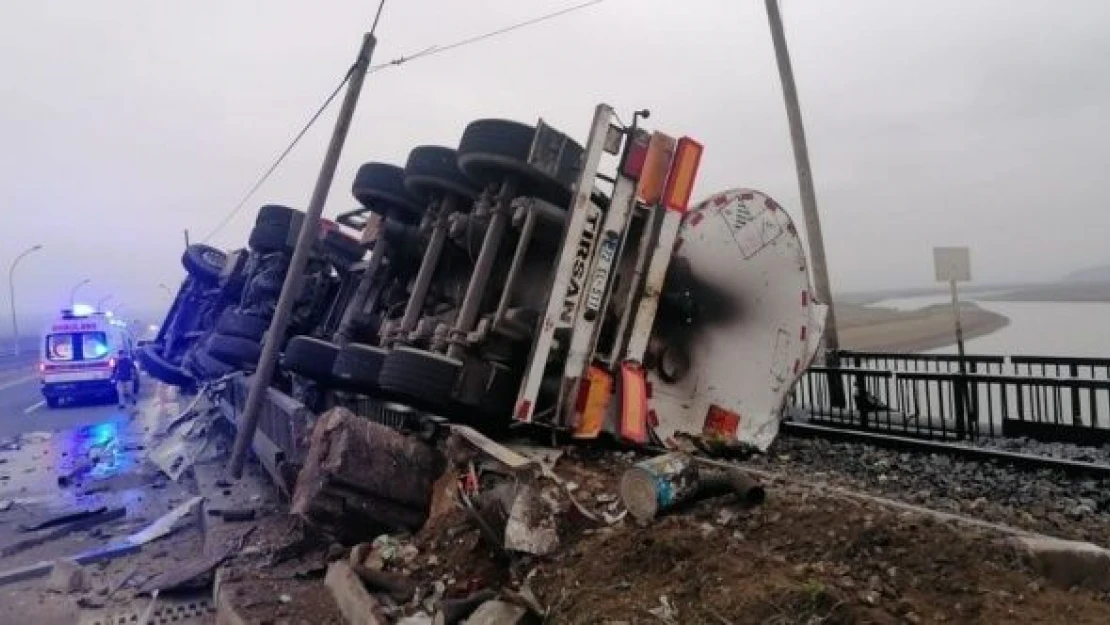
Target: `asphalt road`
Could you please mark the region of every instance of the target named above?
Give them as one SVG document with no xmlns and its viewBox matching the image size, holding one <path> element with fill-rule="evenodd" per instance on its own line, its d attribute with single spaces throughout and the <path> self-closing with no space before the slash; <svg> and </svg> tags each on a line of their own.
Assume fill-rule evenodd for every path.
<svg viewBox="0 0 1110 625">
<path fill-rule="evenodd" d="M 63 430 L 101 423 L 123 415 L 113 403 L 85 402 L 53 409 L 46 406 L 40 390 L 40 382 L 38 376 L 25 370 L 0 374 L 0 439 L 5 439 L 27 432 Z"/>
</svg>

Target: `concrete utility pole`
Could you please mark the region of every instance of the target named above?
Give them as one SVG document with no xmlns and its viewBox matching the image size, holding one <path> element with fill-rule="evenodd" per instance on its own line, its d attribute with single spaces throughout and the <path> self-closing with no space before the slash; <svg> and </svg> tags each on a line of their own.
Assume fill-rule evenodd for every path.
<svg viewBox="0 0 1110 625">
<path fill-rule="evenodd" d="M 43 248 L 42 244 L 36 244 L 18 255 L 12 263 L 9 270 L 9 284 L 11 313 L 13 344 L 13 353 L 17 356 L 20 352 L 20 348 L 15 294 L 14 277 L 14 272 L 19 262 L 26 256 Z"/>
<path fill-rule="evenodd" d="M 816 298 L 828 306 L 828 310 L 824 337 L 826 346 L 826 365 L 831 368 L 839 367 L 839 340 L 833 299 L 828 274 L 823 238 L 801 112 L 797 91 L 777 0 L 765 0 L 766 7 L 790 130 L 809 249 Z M 830 377 L 830 391 L 833 405 L 844 406 L 842 386 Z"/>
<path fill-rule="evenodd" d="M 336 123 L 299 235 L 262 351 L 243 410 L 228 467 L 230 475 L 236 479 L 241 477 L 243 466 L 259 420 L 261 403 L 270 385 L 281 340 L 286 332 L 293 304 L 299 293 L 310 249 L 318 234 L 318 225 L 359 97 L 376 41 L 372 32 L 364 35 L 362 45 L 352 69 L 347 89 Z"/>
</svg>

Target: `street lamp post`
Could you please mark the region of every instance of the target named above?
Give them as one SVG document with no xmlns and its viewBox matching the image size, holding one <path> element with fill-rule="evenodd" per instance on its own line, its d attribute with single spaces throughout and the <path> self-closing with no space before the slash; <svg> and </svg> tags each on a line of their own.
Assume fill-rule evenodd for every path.
<svg viewBox="0 0 1110 625">
<path fill-rule="evenodd" d="M 88 278 L 84 278 L 79 282 L 71 289 L 70 304 L 71 309 L 75 303 L 75 298 L 78 291 L 81 287 L 90 283 L 92 279 Z"/>
<path fill-rule="evenodd" d="M 13 341 L 13 354 L 19 355 L 20 349 L 14 284 L 14 272 L 18 263 L 26 256 L 43 248 L 42 244 L 36 244 L 23 252 L 15 258 L 10 267 L 9 274 L 9 283 Z"/>
</svg>

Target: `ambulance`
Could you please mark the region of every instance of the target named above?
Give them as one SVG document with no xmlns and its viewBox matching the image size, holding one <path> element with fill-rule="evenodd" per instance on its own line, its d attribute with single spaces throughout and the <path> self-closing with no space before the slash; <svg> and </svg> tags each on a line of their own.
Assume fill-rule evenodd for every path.
<svg viewBox="0 0 1110 625">
<path fill-rule="evenodd" d="M 134 341 L 124 322 L 113 320 L 109 313 L 96 312 L 84 307 L 76 306 L 65 310 L 48 326 L 41 343 L 41 360 L 39 366 L 42 393 L 48 406 L 54 408 L 68 401 L 83 399 L 117 400 L 117 392 L 111 377 L 120 349 L 133 359 Z M 134 392 L 138 393 L 139 381 L 137 374 L 134 378 Z"/>
</svg>

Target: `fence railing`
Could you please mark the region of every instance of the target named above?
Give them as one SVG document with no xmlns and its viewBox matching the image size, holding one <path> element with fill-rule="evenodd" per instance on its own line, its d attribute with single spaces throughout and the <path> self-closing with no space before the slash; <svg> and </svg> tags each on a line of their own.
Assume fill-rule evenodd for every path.
<svg viewBox="0 0 1110 625">
<path fill-rule="evenodd" d="M 960 374 L 956 356 L 908 355 L 851 353 L 841 355 L 840 368 L 811 367 L 795 389 L 793 405 L 815 423 L 931 439 L 973 440 L 982 436 L 1022 436 L 1087 444 L 1104 444 L 1110 441 L 1110 360 L 1037 357 L 1013 357 L 977 356 L 966 359 L 967 374 Z M 844 405 L 835 405 L 831 384 L 840 384 L 845 400 Z"/>
</svg>

